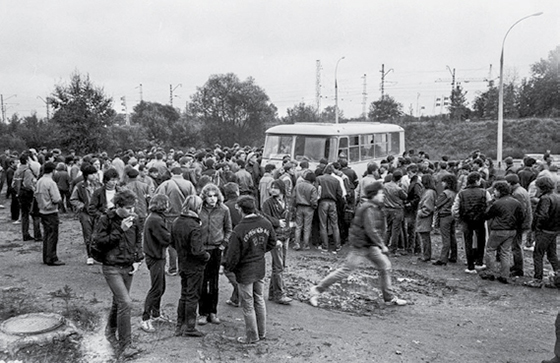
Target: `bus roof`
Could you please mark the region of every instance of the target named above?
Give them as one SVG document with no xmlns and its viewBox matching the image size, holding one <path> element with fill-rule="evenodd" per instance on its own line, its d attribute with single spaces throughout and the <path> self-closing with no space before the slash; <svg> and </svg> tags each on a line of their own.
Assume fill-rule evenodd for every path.
<svg viewBox="0 0 560 363">
<path fill-rule="evenodd" d="M 314 135 L 321 136 L 346 135 L 358 135 L 371 133 L 388 132 L 398 132 L 403 131 L 403 128 L 395 124 L 389 124 L 373 122 L 358 122 L 356 123 L 341 123 L 337 124 L 331 123 L 301 123 L 277 125 L 266 130 L 266 134 Z"/>
</svg>

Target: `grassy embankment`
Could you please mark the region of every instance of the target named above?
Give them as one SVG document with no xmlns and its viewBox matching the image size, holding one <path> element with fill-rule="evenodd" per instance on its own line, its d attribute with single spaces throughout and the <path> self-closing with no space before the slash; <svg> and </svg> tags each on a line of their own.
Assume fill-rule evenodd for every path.
<svg viewBox="0 0 560 363">
<path fill-rule="evenodd" d="M 496 159 L 497 129 L 497 121 L 458 122 L 449 121 L 443 122 L 413 122 L 404 124 L 406 139 L 405 144 L 407 150 L 424 151 L 429 155 L 432 160 L 439 160 L 442 155 L 447 155 L 452 159 L 464 158 L 473 151 L 477 149 L 492 159 Z M 533 119 L 505 120 L 503 136 L 503 157 L 511 156 L 515 158 L 522 158 L 525 153 L 543 153 L 547 150 L 551 150 L 552 154 L 560 154 L 560 119 Z"/>
</svg>

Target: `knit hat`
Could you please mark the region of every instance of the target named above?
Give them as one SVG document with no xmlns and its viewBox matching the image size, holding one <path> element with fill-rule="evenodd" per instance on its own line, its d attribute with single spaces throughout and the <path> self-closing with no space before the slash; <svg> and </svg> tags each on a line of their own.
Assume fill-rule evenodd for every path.
<svg viewBox="0 0 560 363">
<path fill-rule="evenodd" d="M 133 168 L 128 168 L 126 171 L 127 176 L 130 178 L 134 178 L 138 176 L 139 175 L 139 171 Z"/>
<path fill-rule="evenodd" d="M 512 165 L 513 163 L 513 158 L 511 157 L 506 157 L 504 160 L 505 164 L 508 165 Z"/>
</svg>

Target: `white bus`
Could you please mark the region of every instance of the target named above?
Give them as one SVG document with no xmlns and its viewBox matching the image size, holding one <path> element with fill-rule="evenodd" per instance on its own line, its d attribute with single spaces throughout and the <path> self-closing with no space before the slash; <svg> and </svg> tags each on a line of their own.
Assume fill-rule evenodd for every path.
<svg viewBox="0 0 560 363">
<path fill-rule="evenodd" d="M 284 156 L 289 155 L 291 159 L 299 162 L 305 157 L 309 160 L 310 168 L 314 169 L 322 158 L 326 158 L 330 162 L 336 161 L 340 156 L 345 155 L 351 167 L 361 177 L 366 169 L 369 161 L 380 161 L 390 155 L 399 156 L 405 151 L 404 140 L 404 129 L 397 125 L 380 123 L 365 122 L 363 123 L 342 123 L 338 124 L 326 123 L 302 123 L 278 125 L 270 128 L 266 131 L 266 136 L 263 154 L 263 165 L 270 163 L 279 167 Z"/>
</svg>

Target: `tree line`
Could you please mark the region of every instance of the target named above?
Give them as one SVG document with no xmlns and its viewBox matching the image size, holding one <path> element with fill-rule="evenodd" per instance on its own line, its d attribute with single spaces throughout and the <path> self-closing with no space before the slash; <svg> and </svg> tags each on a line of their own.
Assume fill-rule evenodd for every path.
<svg viewBox="0 0 560 363">
<path fill-rule="evenodd" d="M 231 145 L 236 142 L 243 145 L 259 146 L 263 144 L 266 127 L 281 123 L 310 122 L 334 122 L 336 109 L 330 105 L 320 112 L 313 106 L 300 103 L 288 109 L 285 117 L 279 117 L 276 106 L 271 102 L 264 89 L 258 86 L 252 77 L 242 80 L 232 73 L 210 76 L 206 83 L 195 91 L 184 110 L 154 102 L 141 102 L 134 107 L 128 123 L 125 115 L 116 113 L 113 107 L 113 99 L 105 94 L 103 88 L 95 85 L 89 77 L 76 71 L 70 77 L 69 82 L 56 85 L 47 101 L 54 112 L 51 119 L 39 119 L 36 114 L 24 117 L 14 114 L 7 124 L 0 124 L 0 145 L 10 149 L 21 150 L 32 147 L 60 148 L 85 153 L 123 149 L 143 149 L 153 146 L 170 147 L 202 147 L 216 144 Z M 550 52 L 547 59 L 542 59 L 531 66 L 531 76 L 518 83 L 510 82 L 504 85 L 504 117 L 511 119 L 534 117 L 560 117 L 560 46 Z M 420 118 L 420 120 L 497 120 L 498 90 L 494 82 L 490 80 L 486 91 L 477 95 L 471 109 L 467 103 L 464 90 L 458 83 L 450 94 L 447 114 Z M 367 120 L 402 124 L 419 120 L 411 115 L 404 114 L 402 104 L 388 94 L 381 99 L 374 101 L 370 104 Z M 366 121 L 362 118 L 358 119 L 345 118 L 343 112 L 339 110 L 339 122 Z"/>
</svg>

